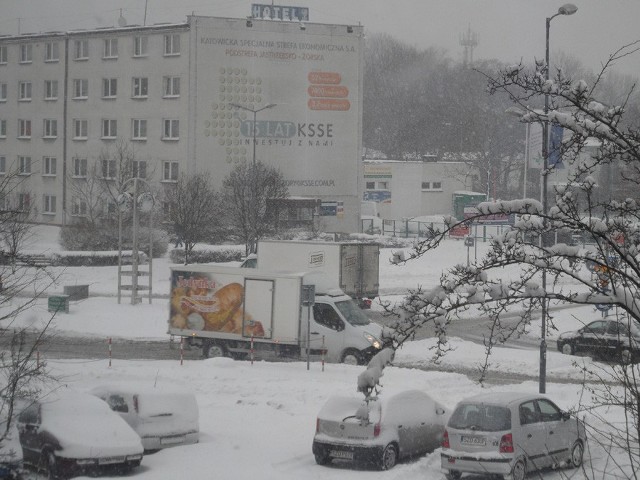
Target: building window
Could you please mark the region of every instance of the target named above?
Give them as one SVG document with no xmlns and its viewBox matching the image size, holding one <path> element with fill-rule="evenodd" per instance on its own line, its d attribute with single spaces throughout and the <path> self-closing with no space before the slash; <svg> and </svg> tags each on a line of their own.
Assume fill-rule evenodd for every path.
<svg viewBox="0 0 640 480">
<path fill-rule="evenodd" d="M 56 100 L 58 97 L 58 80 L 45 80 L 44 86 L 45 92 L 45 100 Z"/>
<path fill-rule="evenodd" d="M 145 161 L 132 161 L 132 177 L 135 178 L 140 178 L 144 179 L 146 178 L 147 170 L 147 162 Z"/>
<path fill-rule="evenodd" d="M 163 140 L 179 140 L 179 120 L 175 119 L 163 119 Z"/>
<path fill-rule="evenodd" d="M 3 119 L 4 120 L 0 120 L 0 138 L 6 138 L 7 132 L 7 121 Z"/>
<path fill-rule="evenodd" d="M 164 56 L 176 55 L 180 54 L 180 34 L 169 34 L 164 36 Z"/>
<path fill-rule="evenodd" d="M 56 174 L 56 158 L 54 157 L 49 157 L 45 156 L 44 158 L 43 156 L 43 176 L 55 176 Z"/>
<path fill-rule="evenodd" d="M 148 36 L 135 36 L 134 39 L 134 57 L 142 57 L 147 56 L 148 40 Z"/>
<path fill-rule="evenodd" d="M 365 189 L 368 190 L 375 190 L 375 182 L 366 182 Z"/>
<path fill-rule="evenodd" d="M 43 214 L 55 214 L 56 210 L 56 196 L 54 195 L 44 194 L 43 197 Z"/>
<path fill-rule="evenodd" d="M 30 175 L 31 173 L 31 157 L 29 156 L 18 156 L 18 173 L 21 175 Z"/>
<path fill-rule="evenodd" d="M 104 59 L 113 59 L 118 57 L 118 38 L 108 38 L 104 39 L 104 43 L 103 56 Z"/>
<path fill-rule="evenodd" d="M 58 42 L 49 42 L 45 44 L 45 62 L 55 62 L 59 61 L 59 46 Z"/>
<path fill-rule="evenodd" d="M 32 86 L 31 82 L 19 82 L 19 101 L 31 101 L 32 93 Z"/>
<path fill-rule="evenodd" d="M 8 53 L 7 46 L 5 45 L 1 46 L 0 47 L 0 64 L 2 65 L 7 64 L 7 51 Z"/>
<path fill-rule="evenodd" d="M 115 98 L 117 94 L 117 78 L 109 78 L 107 79 L 103 79 L 103 92 L 102 94 L 103 98 Z"/>
<path fill-rule="evenodd" d="M 22 138 L 26 139 L 31 138 L 31 120 L 20 119 L 19 121 L 19 125 L 18 138 Z"/>
<path fill-rule="evenodd" d="M 43 138 L 57 138 L 57 120 L 53 119 L 43 119 Z"/>
<path fill-rule="evenodd" d="M 144 77 L 134 77 L 133 80 L 132 96 L 135 98 L 147 98 L 148 92 L 148 78 Z"/>
<path fill-rule="evenodd" d="M 74 60 L 87 60 L 89 57 L 89 45 L 88 40 L 75 40 L 74 45 Z"/>
<path fill-rule="evenodd" d="M 7 98 L 7 84 L 5 83 L 0 83 L 0 102 L 6 102 Z"/>
<path fill-rule="evenodd" d="M 117 121 L 110 119 L 102 119 L 102 138 L 117 138 Z"/>
<path fill-rule="evenodd" d="M 88 212 L 87 202 L 84 200 L 77 197 L 72 197 L 72 207 L 71 216 L 86 216 Z"/>
<path fill-rule="evenodd" d="M 132 119 L 132 140 L 147 140 L 147 120 L 143 119 Z"/>
<path fill-rule="evenodd" d="M 163 95 L 165 98 L 170 97 L 170 98 L 175 97 L 180 97 L 180 77 L 167 76 L 163 78 L 163 91 L 164 89 Z"/>
<path fill-rule="evenodd" d="M 30 44 L 21 44 L 20 47 L 20 63 L 31 63 L 32 61 L 32 45 Z"/>
<path fill-rule="evenodd" d="M 84 99 L 88 98 L 88 79 L 74 79 L 73 82 L 74 95 L 73 99 Z"/>
<path fill-rule="evenodd" d="M 165 161 L 163 165 L 163 181 L 168 182 L 176 182 L 178 179 L 178 162 L 174 161 Z"/>
<path fill-rule="evenodd" d="M 428 182 L 424 182 L 423 180 L 422 185 L 422 190 L 442 190 L 442 182 L 440 181 Z"/>
<path fill-rule="evenodd" d="M 31 202 L 30 195 L 31 194 L 25 193 L 19 193 L 18 196 L 18 210 L 21 211 L 26 211 L 30 209 Z"/>
<path fill-rule="evenodd" d="M 0 175 L 2 175 L 6 174 L 6 156 L 2 155 L 1 157 L 0 155 Z"/>
<path fill-rule="evenodd" d="M 112 159 L 102 159 L 102 178 L 107 179 L 116 179 L 116 160 Z"/>
<path fill-rule="evenodd" d="M 73 177 L 80 178 L 87 178 L 87 158 L 73 158 Z"/>
<path fill-rule="evenodd" d="M 82 119 L 73 119 L 73 140 L 86 140 L 88 137 L 88 120 Z"/>
</svg>

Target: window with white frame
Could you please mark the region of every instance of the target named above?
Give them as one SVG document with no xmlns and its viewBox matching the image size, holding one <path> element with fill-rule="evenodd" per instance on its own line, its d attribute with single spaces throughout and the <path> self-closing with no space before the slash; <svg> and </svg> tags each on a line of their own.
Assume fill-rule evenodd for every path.
<svg viewBox="0 0 640 480">
<path fill-rule="evenodd" d="M 84 119 L 73 119 L 73 140 L 87 140 L 88 136 L 88 120 Z"/>
<path fill-rule="evenodd" d="M 147 56 L 148 44 L 148 36 L 134 36 L 134 57 L 142 57 Z"/>
<path fill-rule="evenodd" d="M 8 50 L 6 45 L 2 45 L 4 46 L 0 46 L 0 65 L 8 64 L 7 63 L 7 58 Z"/>
<path fill-rule="evenodd" d="M 165 161 L 163 165 L 163 181 L 168 182 L 176 182 L 178 179 L 178 161 Z"/>
<path fill-rule="evenodd" d="M 57 119 L 43 119 L 43 138 L 57 138 Z"/>
<path fill-rule="evenodd" d="M 82 40 L 74 40 L 74 60 L 87 60 L 89 57 L 89 43 L 87 38 Z"/>
<path fill-rule="evenodd" d="M 7 83 L 0 83 L 0 102 L 6 102 L 7 98 Z"/>
<path fill-rule="evenodd" d="M 6 156 L 2 155 L 0 155 L 0 175 L 2 175 L 6 174 L 7 170 L 6 169 Z"/>
<path fill-rule="evenodd" d="M 113 59 L 118 57 L 118 38 L 108 38 L 104 39 L 104 43 L 103 56 L 104 59 Z"/>
<path fill-rule="evenodd" d="M 18 156 L 18 173 L 21 175 L 30 175 L 31 173 L 31 157 L 29 156 Z"/>
<path fill-rule="evenodd" d="M 55 176 L 56 174 L 57 161 L 55 157 L 45 156 L 43 157 L 42 174 L 44 176 Z"/>
<path fill-rule="evenodd" d="M 59 42 L 47 42 L 45 45 L 45 62 L 55 62 L 59 61 Z"/>
<path fill-rule="evenodd" d="M 147 119 L 132 119 L 132 140 L 147 140 Z"/>
<path fill-rule="evenodd" d="M 22 138 L 24 139 L 31 138 L 31 120 L 23 119 L 19 119 L 18 122 L 18 138 Z"/>
<path fill-rule="evenodd" d="M 31 203 L 31 198 L 29 193 L 19 193 L 18 196 L 18 205 L 17 207 L 19 211 L 26 211 L 30 209 Z"/>
<path fill-rule="evenodd" d="M 71 216 L 86 216 L 88 213 L 88 207 L 87 203 L 84 199 L 77 197 L 72 197 L 71 203 L 72 207 Z"/>
<path fill-rule="evenodd" d="M 163 135 L 162 140 L 179 140 L 179 120 L 175 119 L 163 119 Z"/>
<path fill-rule="evenodd" d="M 55 214 L 56 210 L 56 196 L 54 195 L 47 194 L 43 194 L 43 214 Z"/>
<path fill-rule="evenodd" d="M 132 81 L 132 98 L 147 98 L 148 94 L 148 78 L 144 77 L 134 77 Z"/>
<path fill-rule="evenodd" d="M 163 79 L 163 96 L 166 98 L 172 98 L 180 96 L 180 77 L 174 76 L 164 76 Z"/>
<path fill-rule="evenodd" d="M 44 95 L 45 100 L 56 100 L 58 97 L 58 80 L 45 80 L 44 84 L 45 96 Z"/>
<path fill-rule="evenodd" d="M 31 101 L 32 93 L 32 86 L 31 82 L 30 82 L 22 81 L 24 82 L 19 82 L 19 101 Z"/>
<path fill-rule="evenodd" d="M 7 132 L 7 121 L 3 119 L 1 120 L 0 121 L 0 138 L 6 138 Z"/>
<path fill-rule="evenodd" d="M 31 63 L 32 61 L 32 44 L 21 44 L 20 47 L 20 63 Z"/>
<path fill-rule="evenodd" d="M 73 160 L 73 177 L 80 178 L 87 178 L 87 158 L 82 158 L 74 157 Z"/>
<path fill-rule="evenodd" d="M 103 98 L 115 98 L 117 94 L 117 78 L 104 78 L 103 81 L 103 92 L 102 94 Z"/>
<path fill-rule="evenodd" d="M 117 121 L 113 119 L 102 119 L 102 138 L 108 139 L 109 138 L 117 138 Z"/>
<path fill-rule="evenodd" d="M 180 34 L 168 34 L 164 36 L 164 56 L 176 55 L 180 54 Z"/>
<path fill-rule="evenodd" d="M 135 178 L 140 178 L 145 179 L 147 175 L 147 162 L 145 161 L 134 161 L 136 160 L 132 161 L 132 177 Z"/>
<path fill-rule="evenodd" d="M 73 99 L 84 99 L 88 98 L 88 79 L 73 79 Z"/>
<path fill-rule="evenodd" d="M 103 159 L 101 167 L 102 169 L 101 174 L 102 172 L 102 178 L 107 179 L 116 179 L 116 160 L 112 159 Z"/>
<path fill-rule="evenodd" d="M 422 190 L 442 190 L 442 182 L 440 181 L 432 181 L 434 182 L 428 181 L 423 181 L 422 184 Z"/>
</svg>

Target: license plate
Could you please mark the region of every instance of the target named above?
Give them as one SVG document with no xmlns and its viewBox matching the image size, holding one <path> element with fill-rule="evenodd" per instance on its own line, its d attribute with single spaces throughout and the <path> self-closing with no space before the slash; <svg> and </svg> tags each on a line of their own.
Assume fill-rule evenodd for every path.
<svg viewBox="0 0 640 480">
<path fill-rule="evenodd" d="M 173 436 L 171 437 L 163 437 L 160 439 L 160 443 L 164 445 L 175 444 L 182 443 L 186 440 L 184 436 Z"/>
<path fill-rule="evenodd" d="M 344 459 L 349 460 L 353 460 L 353 456 L 354 456 L 353 452 L 347 451 L 337 450 L 338 451 L 334 450 L 330 451 L 330 456 L 334 458 Z"/>
<path fill-rule="evenodd" d="M 460 439 L 460 443 L 466 445 L 475 445 L 482 446 L 486 445 L 486 438 L 477 436 L 471 436 L 463 435 Z"/>
<path fill-rule="evenodd" d="M 101 465 L 112 464 L 118 463 L 122 463 L 126 460 L 124 456 L 121 456 L 117 457 L 111 457 L 99 458 L 97 462 Z"/>
</svg>

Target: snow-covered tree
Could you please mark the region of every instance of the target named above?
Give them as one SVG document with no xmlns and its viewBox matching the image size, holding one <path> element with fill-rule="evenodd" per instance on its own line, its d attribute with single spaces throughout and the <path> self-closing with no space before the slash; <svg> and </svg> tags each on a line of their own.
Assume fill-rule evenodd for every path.
<svg viewBox="0 0 640 480">
<path fill-rule="evenodd" d="M 615 105 L 599 100 L 598 89 L 617 60 L 636 52 L 640 47 L 638 42 L 624 47 L 612 54 L 592 83 L 568 77 L 560 70 L 547 73 L 543 61 L 530 67 L 521 64 L 503 69 L 495 76 L 487 75 L 490 94 L 506 94 L 521 109 L 523 122 L 540 122 L 563 127 L 566 133 L 558 151 L 567 172 L 566 182 L 549 184 L 547 201 L 533 199 L 487 202 L 479 205 L 477 215 L 468 221 L 496 213 L 515 214 L 517 219 L 510 230 L 492 240 L 488 254 L 470 265 L 458 265 L 443 274 L 438 286 L 430 290 L 415 289 L 396 309 L 395 345 L 399 346 L 427 324 L 434 327 L 438 341 L 433 354 L 436 360 L 451 348 L 447 338 L 447 326 L 466 315 L 482 315 L 492 320 L 485 339 L 486 355 L 481 370 L 481 381 L 491 367 L 490 358 L 493 347 L 528 330 L 533 319 L 539 319 L 541 311 L 546 313 L 541 331 L 541 365 L 544 352 L 546 333 L 556 328 L 547 306 L 564 303 L 594 305 L 610 305 L 618 320 L 626 325 L 640 322 L 640 126 L 624 117 L 636 95 L 636 84 L 631 85 L 621 103 Z M 617 362 L 586 373 L 602 380 L 588 385 L 605 428 L 594 433 L 605 433 L 611 445 L 628 452 L 628 476 L 636 479 L 640 468 L 640 367 L 630 362 L 624 348 Z M 407 261 L 439 246 L 459 221 L 449 217 L 443 230 L 434 231 L 416 246 Z M 626 423 L 614 425 L 606 422 L 605 408 L 624 408 Z M 582 240 L 585 244 L 571 245 L 555 242 L 557 232 L 567 232 Z M 551 166 L 540 173 L 548 185 L 555 167 Z M 603 181 L 615 181 L 615 187 L 609 188 Z M 546 96 L 548 108 L 543 107 Z M 519 314 L 514 322 L 514 311 Z"/>
</svg>

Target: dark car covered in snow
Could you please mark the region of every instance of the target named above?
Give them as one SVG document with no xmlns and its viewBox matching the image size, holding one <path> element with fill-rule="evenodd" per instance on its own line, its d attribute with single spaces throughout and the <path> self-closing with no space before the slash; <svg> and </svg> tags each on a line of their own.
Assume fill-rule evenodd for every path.
<svg viewBox="0 0 640 480">
<path fill-rule="evenodd" d="M 603 319 L 594 321 L 575 331 L 564 332 L 557 338 L 557 349 L 565 354 L 572 355 L 586 354 L 594 357 L 626 363 L 636 362 L 640 361 L 640 327 L 635 320 L 623 321 Z"/>
<path fill-rule="evenodd" d="M 317 463 L 321 465 L 327 464 L 335 460 L 376 467 L 383 470 L 391 469 L 399 459 L 420 456 L 439 447 L 441 442 L 448 414 L 446 408 L 422 391 L 412 390 L 392 395 L 382 395 L 367 402 L 355 397 L 333 397 L 329 399 L 318 414 L 312 450 Z"/>
</svg>

